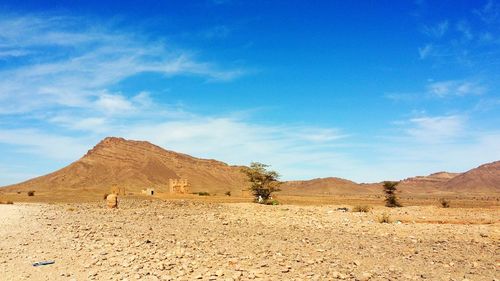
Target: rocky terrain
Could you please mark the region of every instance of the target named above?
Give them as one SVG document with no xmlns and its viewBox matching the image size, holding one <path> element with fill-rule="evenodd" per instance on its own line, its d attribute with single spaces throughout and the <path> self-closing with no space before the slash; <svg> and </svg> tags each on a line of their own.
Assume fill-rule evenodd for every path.
<svg viewBox="0 0 500 281">
<path fill-rule="evenodd" d="M 378 207 L 368 213 L 344 212 L 337 210 L 338 206 L 267 206 L 249 203 L 218 204 L 179 200 L 175 201 L 120 199 L 120 209 L 105 209 L 105 202 L 78 204 L 26 204 L 0 205 L 0 266 L 2 270 L 1 280 L 498 280 L 500 233 L 498 208 L 482 209 L 446 209 L 434 207 L 408 207 L 393 209 Z M 54 260 L 56 264 L 34 267 L 30 264 L 44 260 Z M 388 213 L 393 223 L 382 223 L 378 221 L 382 213 Z"/>
</svg>

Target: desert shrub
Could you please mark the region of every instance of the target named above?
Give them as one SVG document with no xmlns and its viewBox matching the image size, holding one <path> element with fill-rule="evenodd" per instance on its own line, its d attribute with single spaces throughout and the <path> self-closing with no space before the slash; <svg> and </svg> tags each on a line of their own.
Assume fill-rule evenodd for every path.
<svg viewBox="0 0 500 281">
<path fill-rule="evenodd" d="M 29 196 L 34 196 L 35 195 L 35 191 L 31 190 L 32 191 L 28 191 L 27 194 Z"/>
<path fill-rule="evenodd" d="M 249 167 L 242 169 L 242 172 L 246 174 L 251 185 L 250 189 L 255 198 L 255 202 L 266 204 L 269 199 L 272 199 L 272 193 L 279 191 L 279 185 L 282 184 L 278 181 L 279 175 L 276 171 L 267 170 L 268 165 L 256 162 L 252 162 Z"/>
<path fill-rule="evenodd" d="M 444 208 L 449 208 L 450 206 L 450 202 L 447 200 L 443 198 L 442 197 L 439 201 L 440 205 Z"/>
<path fill-rule="evenodd" d="M 365 212 L 365 213 L 370 211 L 372 208 L 371 206 L 365 205 L 358 205 L 353 207 L 352 212 Z"/>
<path fill-rule="evenodd" d="M 226 192 L 225 193 L 226 196 L 231 196 L 231 191 L 228 191 Z"/>
<path fill-rule="evenodd" d="M 75 208 L 71 207 L 70 207 L 66 210 L 73 212 L 71 211 L 75 211 Z"/>
<path fill-rule="evenodd" d="M 279 202 L 276 200 L 269 200 L 264 203 L 267 205 L 279 205 Z"/>
<path fill-rule="evenodd" d="M 13 204 L 13 201 L 0 201 L 0 204 Z"/>
<path fill-rule="evenodd" d="M 103 198 L 105 200 L 106 200 L 109 194 L 110 193 L 104 193 Z"/>
<path fill-rule="evenodd" d="M 197 194 L 200 196 L 210 196 L 210 193 L 208 192 L 198 192 Z"/>
<path fill-rule="evenodd" d="M 382 215 L 378 217 L 378 222 L 381 223 L 391 223 L 392 221 L 392 220 L 388 214 L 384 213 Z"/>
<path fill-rule="evenodd" d="M 397 190 L 396 186 L 400 183 L 399 182 L 387 181 L 385 181 L 383 185 L 383 190 L 385 194 L 385 202 L 386 202 L 385 206 L 390 207 L 400 207 L 402 206 L 399 201 L 396 194 Z"/>
</svg>

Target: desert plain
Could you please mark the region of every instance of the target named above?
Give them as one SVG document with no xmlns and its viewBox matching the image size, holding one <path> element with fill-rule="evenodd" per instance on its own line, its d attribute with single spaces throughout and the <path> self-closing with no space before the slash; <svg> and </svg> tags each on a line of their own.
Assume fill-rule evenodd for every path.
<svg viewBox="0 0 500 281">
<path fill-rule="evenodd" d="M 73 202 L 46 203 L 22 202 L 0 205 L 0 256 L 1 280 L 498 280 L 500 244 L 499 211 L 498 205 L 489 207 L 441 208 L 436 205 L 410 206 L 399 208 L 387 208 L 378 203 L 368 212 L 353 212 L 350 204 L 287 204 L 272 206 L 256 204 L 242 198 L 228 202 L 223 197 L 194 198 L 147 198 L 126 196 L 119 198 L 119 209 L 106 209 L 104 201 L 79 203 Z M 35 267 L 31 263 L 45 260 L 55 260 L 54 264 Z M 383 214 L 389 217 L 389 223 L 380 223 Z"/>
<path fill-rule="evenodd" d="M 405 179 L 400 182 L 398 194 L 403 208 L 385 208 L 382 183 L 357 183 L 336 177 L 298 181 L 284 182 L 273 198 L 279 205 L 255 204 L 240 166 L 232 166 L 213 159 L 202 159 L 163 149 L 147 142 L 131 141 L 119 138 L 106 138 L 81 158 L 60 170 L 17 184 L 0 188 L 0 242 L 0 280 L 279 280 L 500 280 L 500 161 L 485 164 L 464 173 L 441 172 Z M 104 195 L 118 190 L 118 209 L 108 209 Z M 183 179 L 189 183 L 181 193 L 171 188 Z M 36 267 L 32 264 L 41 261 L 53 261 L 55 263 Z M 441 207 L 440 198 L 450 203 L 448 208 Z"/>
</svg>

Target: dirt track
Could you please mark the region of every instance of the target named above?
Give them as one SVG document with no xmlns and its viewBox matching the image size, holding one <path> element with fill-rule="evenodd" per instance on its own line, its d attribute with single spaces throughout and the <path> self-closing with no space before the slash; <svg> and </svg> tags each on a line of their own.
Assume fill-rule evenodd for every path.
<svg viewBox="0 0 500 281">
<path fill-rule="evenodd" d="M 434 207 L 410 207 L 397 209 L 377 208 L 370 213 L 336 212 L 337 206 L 264 206 L 247 203 L 219 204 L 185 201 L 153 201 L 123 200 L 119 210 L 105 210 L 103 204 L 30 204 L 0 205 L 0 254 L 1 280 L 226 280 L 339 280 L 494 280 L 498 277 L 500 236 L 497 209 L 442 209 Z M 401 219 L 403 223 L 382 224 L 376 221 L 382 212 L 389 212 L 393 219 Z M 55 260 L 55 264 L 33 268 L 31 263 L 41 260 Z M 435 221 L 452 222 L 447 224 L 439 224 Z"/>
</svg>

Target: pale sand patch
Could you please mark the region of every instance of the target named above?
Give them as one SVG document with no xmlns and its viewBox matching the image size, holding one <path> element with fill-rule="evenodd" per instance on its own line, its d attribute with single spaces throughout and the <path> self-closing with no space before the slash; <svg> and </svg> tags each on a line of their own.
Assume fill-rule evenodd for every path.
<svg viewBox="0 0 500 281">
<path fill-rule="evenodd" d="M 22 227 L 22 223 L 24 219 L 28 216 L 33 213 L 33 211 L 38 207 L 35 205 L 30 205 L 24 204 L 20 205 L 18 204 L 10 205 L 4 204 L 0 204 L 0 237 L 5 235 L 10 234 L 17 229 L 18 230 Z"/>
</svg>

